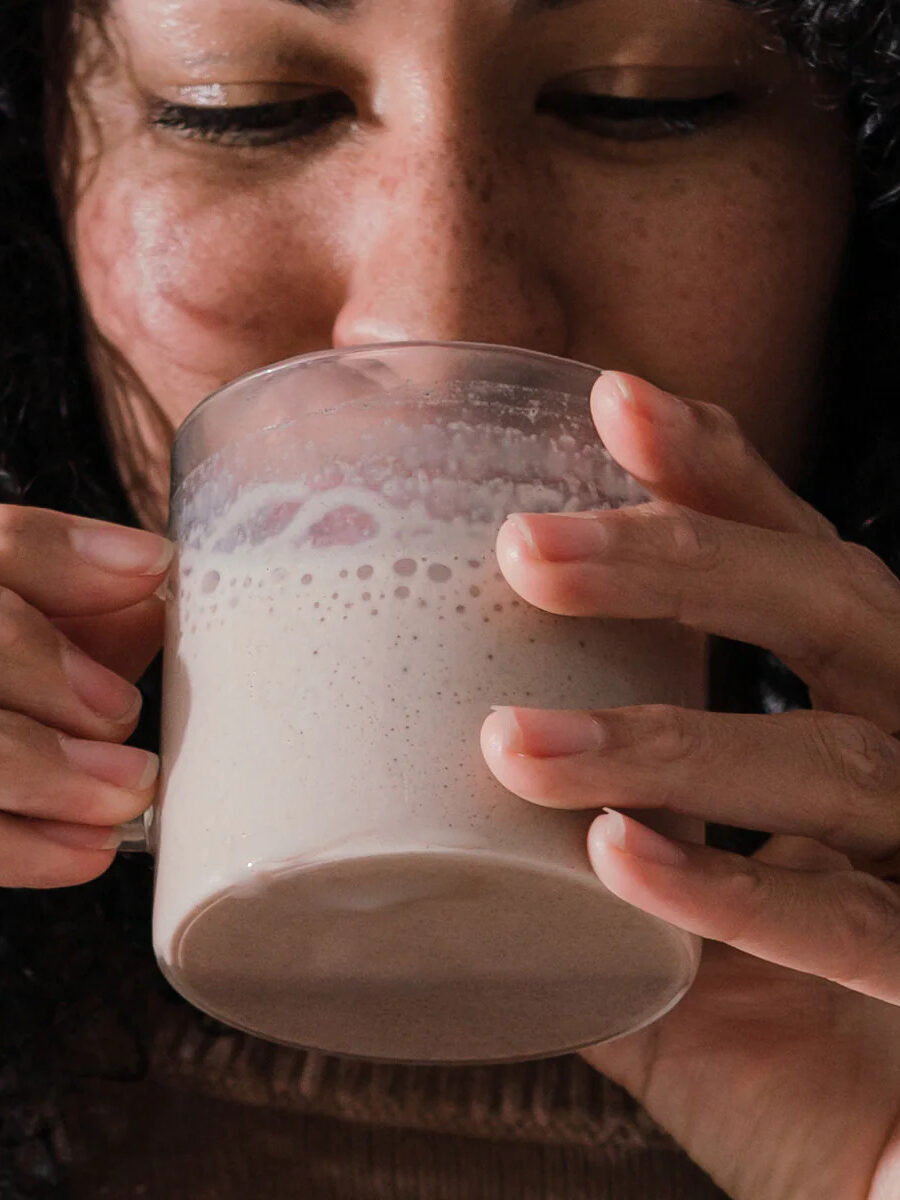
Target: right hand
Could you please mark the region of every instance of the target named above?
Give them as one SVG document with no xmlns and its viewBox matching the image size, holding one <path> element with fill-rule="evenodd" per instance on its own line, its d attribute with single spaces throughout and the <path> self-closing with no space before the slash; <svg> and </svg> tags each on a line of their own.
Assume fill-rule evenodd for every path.
<svg viewBox="0 0 900 1200">
<path fill-rule="evenodd" d="M 158 535 L 41 509 L 0 505 L 0 886 L 38 888 L 69 886 L 89 881 L 108 869 L 118 843 L 115 827 L 143 813 L 152 801 L 158 768 L 157 756 L 122 744 L 135 728 L 142 698 L 134 685 L 162 644 L 164 604 L 155 593 L 166 576 L 172 545 Z"/>
</svg>

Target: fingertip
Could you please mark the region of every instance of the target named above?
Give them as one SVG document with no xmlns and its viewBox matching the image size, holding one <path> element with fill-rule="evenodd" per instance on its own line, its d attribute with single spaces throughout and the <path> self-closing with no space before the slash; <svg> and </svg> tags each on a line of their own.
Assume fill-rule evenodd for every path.
<svg viewBox="0 0 900 1200">
<path fill-rule="evenodd" d="M 538 555 L 533 535 L 524 514 L 511 512 L 506 518 L 498 532 L 496 542 L 496 552 L 500 566 L 508 565 L 514 567 Z"/>
<path fill-rule="evenodd" d="M 587 835 L 587 845 L 590 861 L 599 875 L 598 864 L 605 869 L 610 860 L 610 855 L 617 852 L 621 855 L 624 851 L 625 823 L 621 814 L 612 809 L 606 808 L 590 823 Z"/>
<path fill-rule="evenodd" d="M 603 445 L 615 462 L 642 486 L 648 489 L 665 474 L 666 446 L 662 431 L 650 417 L 643 399 L 646 392 L 658 390 L 636 377 L 617 372 L 605 372 L 595 384 L 591 394 L 591 412 L 595 427 Z"/>
<path fill-rule="evenodd" d="M 588 827 L 587 848 L 591 865 L 601 882 L 618 897 L 644 910 L 667 919 L 671 919 L 671 896 L 684 886 L 685 868 L 691 865 L 690 857 L 681 846 L 658 834 L 632 818 L 606 807 Z"/>
<path fill-rule="evenodd" d="M 608 890 L 621 899 L 643 908 L 637 897 L 641 889 L 635 888 L 634 869 L 638 864 L 624 850 L 618 839 L 619 825 L 624 825 L 622 815 L 609 810 L 605 810 L 591 822 L 587 835 L 587 848 L 590 865 L 600 881 Z"/>
<path fill-rule="evenodd" d="M 107 826 L 91 825 L 56 820 L 43 819 L 35 821 L 32 831 L 54 844 L 75 850 L 96 851 L 108 853 L 111 857 L 121 844 L 122 836 L 121 829 L 117 826 Z"/>
<path fill-rule="evenodd" d="M 517 596 L 530 602 L 530 584 L 533 584 L 535 571 L 541 564 L 534 550 L 534 541 L 526 522 L 521 514 L 511 514 L 500 527 L 495 544 L 495 552 L 497 564 L 505 582 Z"/>
<path fill-rule="evenodd" d="M 681 402 L 642 378 L 621 371 L 604 371 L 594 384 L 591 394 L 591 409 L 596 425 L 611 433 L 624 419 L 626 428 L 638 417 L 644 424 L 651 423 L 661 415 L 671 402 L 677 404 Z"/>
<path fill-rule="evenodd" d="M 503 706 L 492 706 L 491 710 L 484 719 L 480 731 L 480 745 L 482 753 L 489 766 L 502 757 L 505 733 L 505 720 Z"/>
<path fill-rule="evenodd" d="M 623 405 L 632 403 L 632 383 L 633 377 L 621 371 L 605 369 L 598 377 L 593 385 L 591 393 L 591 400 L 592 406 L 597 404 L 606 412 L 618 411 Z"/>
<path fill-rule="evenodd" d="M 149 531 L 90 520 L 81 520 L 72 524 L 69 530 L 69 543 L 75 555 L 93 567 L 117 576 L 136 577 L 154 581 L 154 586 L 169 569 L 175 553 L 175 544 L 165 536 Z"/>
</svg>

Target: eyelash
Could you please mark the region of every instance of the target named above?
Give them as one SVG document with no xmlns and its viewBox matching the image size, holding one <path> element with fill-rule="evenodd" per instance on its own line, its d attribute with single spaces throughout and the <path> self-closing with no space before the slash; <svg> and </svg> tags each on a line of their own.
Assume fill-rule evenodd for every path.
<svg viewBox="0 0 900 1200">
<path fill-rule="evenodd" d="M 311 138 L 335 122 L 356 115 L 352 100 L 340 92 L 328 92 L 290 101 L 235 107 L 200 107 L 159 102 L 150 116 L 153 126 L 171 131 L 182 137 L 235 146 L 263 146 L 296 139 Z M 646 141 L 695 134 L 732 114 L 740 105 L 735 93 L 721 93 L 705 97 L 669 99 L 661 98 L 637 98 L 559 91 L 544 94 L 538 101 L 537 112 L 558 118 L 595 136 L 618 141 Z"/>
<path fill-rule="evenodd" d="M 151 113 L 151 123 L 158 128 L 170 130 L 184 137 L 225 144 L 258 146 L 313 136 L 335 121 L 355 115 L 355 108 L 350 98 L 336 91 L 294 100 L 255 105 L 226 107 L 190 106 L 159 102 Z"/>
<path fill-rule="evenodd" d="M 703 97 L 683 98 L 638 98 L 559 91 L 546 94 L 539 99 L 537 110 L 562 119 L 574 127 L 595 135 L 621 141 L 647 141 L 694 134 L 725 119 L 739 108 L 739 97 L 731 91 Z"/>
</svg>

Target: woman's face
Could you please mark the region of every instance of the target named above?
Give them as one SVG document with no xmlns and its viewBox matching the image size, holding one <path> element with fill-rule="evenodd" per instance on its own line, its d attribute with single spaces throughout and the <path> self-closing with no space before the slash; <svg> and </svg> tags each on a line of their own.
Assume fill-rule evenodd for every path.
<svg viewBox="0 0 900 1200">
<path fill-rule="evenodd" d="M 814 417 L 829 317 L 851 208 L 850 149 L 840 113 L 823 85 L 780 51 L 758 18 L 720 0 L 112 0 L 101 29 L 81 19 L 71 82 L 74 146 L 67 215 L 80 280 L 93 325 L 92 354 L 110 409 L 140 412 L 150 396 L 176 426 L 206 394 L 246 370 L 296 353 L 382 340 L 456 339 L 521 345 L 643 375 L 659 385 L 730 409 L 765 456 L 790 479 Z"/>
</svg>

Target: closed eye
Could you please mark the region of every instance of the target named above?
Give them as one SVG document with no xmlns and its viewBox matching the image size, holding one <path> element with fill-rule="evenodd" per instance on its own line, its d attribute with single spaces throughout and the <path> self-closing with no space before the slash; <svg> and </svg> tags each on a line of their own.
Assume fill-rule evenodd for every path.
<svg viewBox="0 0 900 1200">
<path fill-rule="evenodd" d="M 642 141 L 694 134 L 727 118 L 741 106 L 738 97 L 734 92 L 724 92 L 702 97 L 678 98 L 635 98 L 559 89 L 543 93 L 538 101 L 537 112 L 552 116 L 576 128 L 600 137 L 623 141 Z"/>
<path fill-rule="evenodd" d="M 337 121 L 356 115 L 353 100 L 341 92 L 331 91 L 294 99 L 261 104 L 234 106 L 195 106 L 157 101 L 151 113 L 151 124 L 157 128 L 168 130 L 181 137 L 238 146 L 257 146 L 313 136 Z"/>
</svg>

